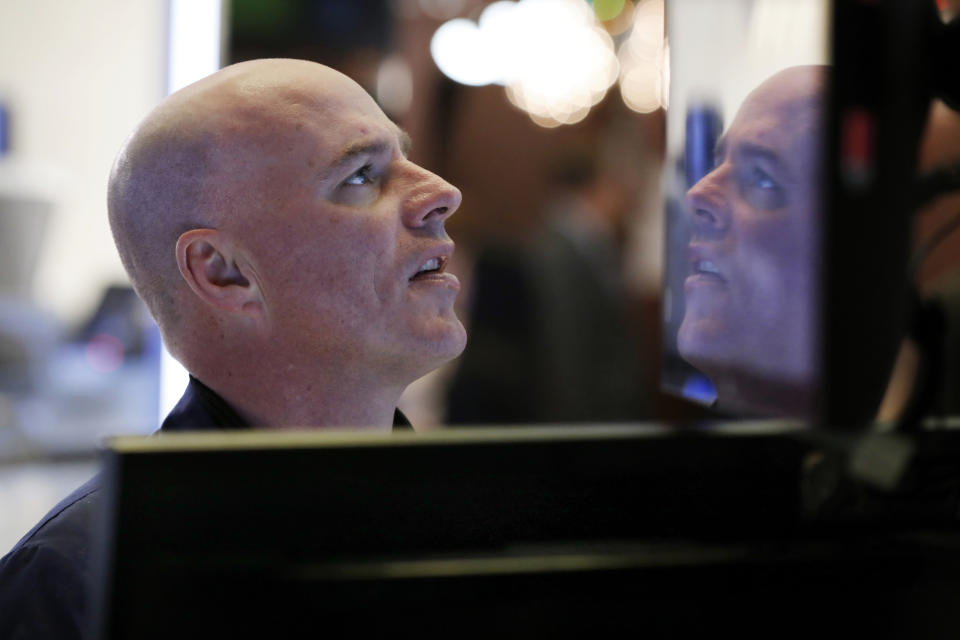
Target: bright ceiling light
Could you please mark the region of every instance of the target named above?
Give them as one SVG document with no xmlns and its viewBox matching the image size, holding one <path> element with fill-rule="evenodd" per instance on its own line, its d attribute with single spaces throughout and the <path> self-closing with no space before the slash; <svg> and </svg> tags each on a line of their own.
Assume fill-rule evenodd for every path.
<svg viewBox="0 0 960 640">
<path fill-rule="evenodd" d="M 622 44 L 618 53 L 620 64 L 620 85 L 621 95 L 625 103 L 630 109 L 642 113 L 649 113 L 661 108 L 666 108 L 668 101 L 668 91 L 669 69 L 668 48 L 664 33 L 664 0 L 642 0 L 635 9 L 633 27 L 627 40 Z"/>
<path fill-rule="evenodd" d="M 496 83 L 507 85 L 509 101 L 534 116 L 534 122 L 569 123 L 582 120 L 593 105 L 600 101 L 618 76 L 619 66 L 612 38 L 598 25 L 590 7 L 581 0 L 523 0 L 512 2 L 505 0 L 488 5 L 476 23 L 463 19 L 451 20 L 438 29 L 431 42 L 431 50 L 435 63 L 445 75 L 460 83 L 475 86 Z"/>
<path fill-rule="evenodd" d="M 500 76 L 500 70 L 487 59 L 485 41 L 476 23 L 466 19 L 459 18 L 447 22 L 440 26 L 431 39 L 430 50 L 434 61 L 444 74 L 455 81 L 465 85 L 480 86 L 496 82 Z"/>
</svg>

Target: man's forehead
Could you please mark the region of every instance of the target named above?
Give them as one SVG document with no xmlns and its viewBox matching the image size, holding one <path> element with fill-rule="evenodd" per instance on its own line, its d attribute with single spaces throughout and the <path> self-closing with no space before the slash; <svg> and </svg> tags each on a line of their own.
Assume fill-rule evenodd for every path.
<svg viewBox="0 0 960 640">
<path fill-rule="evenodd" d="M 368 146 L 387 143 L 398 145 L 405 154 L 410 150 L 410 137 L 392 121 L 385 114 L 372 98 L 359 86 L 353 83 L 343 91 L 314 91 L 294 90 L 281 97 L 286 106 L 281 106 L 279 118 L 298 131 L 310 131 L 329 146 L 328 152 L 334 155 L 341 155 L 358 146 Z"/>
<path fill-rule="evenodd" d="M 723 153 L 730 151 L 735 151 L 745 146 L 750 147 L 767 149 L 772 152 L 783 152 L 787 147 L 791 146 L 795 136 L 789 125 L 781 118 L 777 114 L 767 113 L 752 114 L 741 112 L 728 129 L 718 140 L 717 147 L 718 152 Z"/>
<path fill-rule="evenodd" d="M 817 127 L 820 112 L 818 104 L 803 96 L 770 95 L 756 97 L 752 96 L 743 104 L 729 128 L 722 136 L 717 148 L 723 149 L 744 144 L 767 148 L 773 152 L 785 153 L 792 150 L 796 144 L 809 138 Z"/>
<path fill-rule="evenodd" d="M 774 136 L 778 131 L 788 137 L 807 129 L 818 122 L 822 112 L 824 71 L 818 67 L 798 67 L 786 70 L 774 76 L 762 84 L 746 97 L 737 114 L 731 128 L 740 127 L 744 132 L 759 135 Z"/>
<path fill-rule="evenodd" d="M 247 91 L 239 90 L 221 103 L 220 125 L 225 134 L 231 130 L 255 144 L 266 144 L 287 140 L 282 146 L 312 141 L 317 153 L 330 158 L 347 152 L 356 147 L 396 142 L 405 153 L 409 151 L 410 137 L 393 123 L 366 92 L 352 81 L 332 83 L 334 86 L 298 86 L 280 85 L 269 87 L 259 86 Z"/>
<path fill-rule="evenodd" d="M 412 139 L 408 133 L 391 122 L 389 127 L 383 128 L 371 129 L 367 127 L 358 127 L 353 138 L 341 146 L 335 155 L 340 156 L 355 153 L 359 150 L 392 149 L 395 143 L 399 148 L 402 154 L 406 156 L 412 151 Z"/>
</svg>

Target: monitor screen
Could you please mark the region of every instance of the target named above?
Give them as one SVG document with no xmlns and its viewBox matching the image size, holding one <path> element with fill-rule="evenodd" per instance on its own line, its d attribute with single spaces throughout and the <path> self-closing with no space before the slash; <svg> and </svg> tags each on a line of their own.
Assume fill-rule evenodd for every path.
<svg viewBox="0 0 960 640">
<path fill-rule="evenodd" d="M 670 100 L 667 122 L 666 230 L 664 386 L 686 398 L 711 405 L 729 415 L 811 417 L 816 408 L 819 368 L 819 267 L 821 263 L 823 144 L 830 70 L 830 3 L 826 0 L 727 0 L 723 1 L 681 0 L 669 3 L 667 21 L 670 46 Z"/>
<path fill-rule="evenodd" d="M 264 638 L 417 636 L 426 638 L 692 636 L 722 628 L 763 632 L 784 626 L 814 638 L 824 629 L 851 629 L 844 635 L 925 636 L 923 628 L 956 632 L 957 618 L 944 603 L 955 601 L 960 570 L 955 553 L 955 500 L 907 500 L 898 494 L 895 502 L 852 501 L 817 480 L 838 475 L 812 472 L 811 453 L 825 459 L 812 433 L 793 430 L 782 422 L 719 425 L 711 430 L 678 431 L 663 427 L 594 425 L 577 428 L 494 428 L 397 435 L 299 432 L 188 433 L 112 440 L 104 456 L 103 529 L 91 550 L 97 588 L 92 604 L 99 624 L 93 638 L 260 637 Z"/>
<path fill-rule="evenodd" d="M 732 575 L 755 560 L 746 539 L 760 535 L 775 539 L 793 535 L 798 525 L 800 459 L 808 448 L 782 424 L 751 431 L 731 426 L 707 432 L 676 432 L 664 427 L 592 425 L 579 428 L 488 428 L 390 435 L 325 432 L 254 432 L 164 434 L 159 437 L 112 439 L 105 454 L 103 533 L 96 537 L 97 595 L 98 638 L 252 637 L 315 637 L 317 633 L 379 638 L 416 631 L 419 637 L 554 637 L 650 628 L 654 610 L 668 626 L 690 612 L 691 598 L 737 616 L 758 578 Z M 647 600 L 651 612 L 637 616 L 636 603 Z M 798 579 L 795 569 L 782 574 L 793 585 Z"/>
<path fill-rule="evenodd" d="M 678 0 L 668 5 L 667 28 L 670 44 L 670 101 L 667 120 L 665 327 L 665 388 L 713 407 L 728 416 L 788 416 L 831 430 L 858 430 L 875 418 L 913 314 L 907 268 L 913 215 L 918 145 L 938 79 L 935 46 L 939 19 L 934 2 L 807 0 Z"/>
</svg>

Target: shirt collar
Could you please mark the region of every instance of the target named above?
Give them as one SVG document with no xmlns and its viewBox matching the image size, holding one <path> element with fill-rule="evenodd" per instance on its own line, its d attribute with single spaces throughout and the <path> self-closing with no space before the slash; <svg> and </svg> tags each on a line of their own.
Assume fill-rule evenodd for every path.
<svg viewBox="0 0 960 640">
<path fill-rule="evenodd" d="M 180 400 L 161 425 L 161 432 L 249 429 L 251 425 L 244 419 L 224 400 L 215 392 L 191 375 L 188 386 Z M 399 409 L 395 409 L 393 427 L 394 431 L 410 431 L 412 427 L 408 419 Z"/>
</svg>

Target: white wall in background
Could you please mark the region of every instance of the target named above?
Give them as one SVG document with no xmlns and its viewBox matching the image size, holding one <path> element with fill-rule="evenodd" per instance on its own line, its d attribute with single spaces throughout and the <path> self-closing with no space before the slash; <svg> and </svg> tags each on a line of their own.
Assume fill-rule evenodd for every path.
<svg viewBox="0 0 960 640">
<path fill-rule="evenodd" d="M 746 95 L 774 73 L 792 65 L 829 63 L 830 2 L 825 0 L 667 0 L 667 25 L 670 44 L 670 107 L 668 111 L 667 149 L 674 157 L 683 145 L 684 125 L 687 103 L 707 101 L 721 107 L 725 125 L 732 119 Z"/>
<path fill-rule="evenodd" d="M 42 177 L 38 180 L 58 205 L 42 248 L 33 288 L 36 302 L 68 323 L 79 319 L 91 311 L 106 284 L 127 281 L 112 242 L 106 215 L 106 183 L 113 158 L 130 131 L 163 96 L 166 88 L 167 0 L 32 0 L 0 3 L 0 96 L 11 109 L 13 154 L 6 164 L 16 163 L 24 173 Z"/>
</svg>

